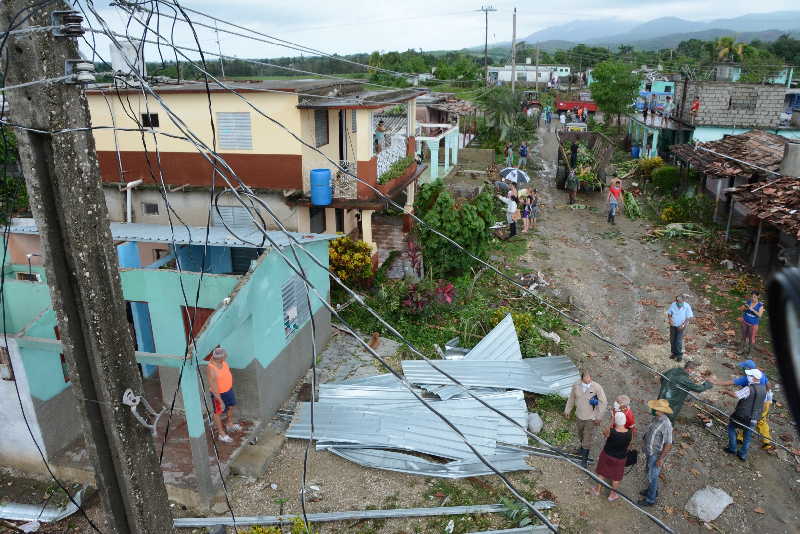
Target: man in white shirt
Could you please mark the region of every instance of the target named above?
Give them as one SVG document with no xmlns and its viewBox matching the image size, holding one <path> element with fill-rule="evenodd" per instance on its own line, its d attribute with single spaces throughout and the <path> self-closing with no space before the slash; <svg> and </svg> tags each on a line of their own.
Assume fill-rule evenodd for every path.
<svg viewBox="0 0 800 534">
<path fill-rule="evenodd" d="M 690 319 L 694 317 L 691 307 L 688 303 L 684 302 L 682 296 L 678 295 L 667 311 L 670 334 L 671 358 L 677 361 L 681 361 L 683 356 L 683 338 Z"/>
</svg>

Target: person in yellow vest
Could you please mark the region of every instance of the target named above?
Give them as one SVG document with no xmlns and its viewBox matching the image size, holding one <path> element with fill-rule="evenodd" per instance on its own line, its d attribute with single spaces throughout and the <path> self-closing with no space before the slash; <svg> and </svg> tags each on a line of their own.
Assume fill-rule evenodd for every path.
<svg viewBox="0 0 800 534">
<path fill-rule="evenodd" d="M 229 367 L 226 361 L 227 353 L 222 347 L 216 347 L 213 352 L 207 368 L 208 385 L 214 406 L 213 417 L 219 440 L 226 443 L 234 441 L 227 433 L 241 431 L 241 426 L 234 422 L 234 408 L 236 404 L 236 399 L 233 389 L 233 378 Z M 225 413 L 225 427 L 222 423 L 222 413 Z"/>
</svg>

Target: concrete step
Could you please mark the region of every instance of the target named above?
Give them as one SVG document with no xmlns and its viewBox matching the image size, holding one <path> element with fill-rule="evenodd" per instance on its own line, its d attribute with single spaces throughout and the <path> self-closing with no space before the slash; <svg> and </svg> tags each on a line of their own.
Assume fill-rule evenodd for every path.
<svg viewBox="0 0 800 534">
<path fill-rule="evenodd" d="M 285 436 L 274 432 L 270 430 L 265 430 L 261 435 L 255 445 L 250 444 L 244 445 L 235 459 L 230 463 L 229 467 L 232 474 L 257 478 L 264 474 L 270 461 L 277 456 L 285 440 Z"/>
</svg>

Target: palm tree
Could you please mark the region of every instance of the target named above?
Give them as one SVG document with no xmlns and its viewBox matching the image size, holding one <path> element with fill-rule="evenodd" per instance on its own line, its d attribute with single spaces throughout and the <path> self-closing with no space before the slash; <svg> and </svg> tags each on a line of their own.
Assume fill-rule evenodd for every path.
<svg viewBox="0 0 800 534">
<path fill-rule="evenodd" d="M 509 87 L 496 87 L 479 95 L 476 99 L 479 106 L 485 113 L 486 125 L 496 132 L 501 141 L 507 141 L 516 142 L 522 134 L 523 125 L 519 123 L 525 118 L 522 112 L 522 105 L 523 93 L 512 93 Z"/>
<path fill-rule="evenodd" d="M 740 42 L 736 42 L 733 37 L 719 37 L 715 43 L 715 47 L 716 59 L 731 62 L 737 59 L 740 60 L 744 57 L 744 53 L 748 46 L 747 44 Z"/>
</svg>

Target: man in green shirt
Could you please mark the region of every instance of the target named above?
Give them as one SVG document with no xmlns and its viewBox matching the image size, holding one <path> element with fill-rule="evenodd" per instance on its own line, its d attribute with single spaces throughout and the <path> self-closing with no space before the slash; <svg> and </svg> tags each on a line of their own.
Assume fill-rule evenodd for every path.
<svg viewBox="0 0 800 534">
<path fill-rule="evenodd" d="M 670 421 L 674 423 L 676 418 L 682 407 L 689 391 L 702 392 L 712 388 L 712 384 L 708 381 L 698 384 L 696 380 L 698 379 L 697 368 L 697 364 L 692 361 L 687 361 L 683 367 L 678 367 L 667 370 L 661 380 L 661 387 L 659 393 L 658 398 L 667 400 L 673 413 L 668 415 Z"/>
</svg>

